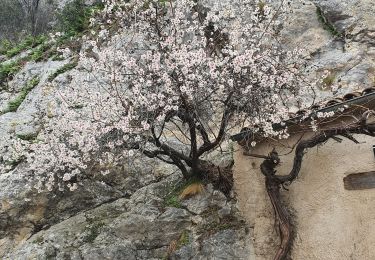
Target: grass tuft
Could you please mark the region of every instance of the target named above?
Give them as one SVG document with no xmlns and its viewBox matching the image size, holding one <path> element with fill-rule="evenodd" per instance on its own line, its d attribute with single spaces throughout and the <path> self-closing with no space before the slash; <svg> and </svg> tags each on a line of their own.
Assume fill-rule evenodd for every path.
<svg viewBox="0 0 375 260">
<path fill-rule="evenodd" d="M 12 79 L 15 74 L 22 68 L 21 63 L 21 61 L 13 61 L 11 62 L 0 64 L 0 86 L 4 84 L 7 80 Z"/>
<path fill-rule="evenodd" d="M 164 201 L 164 205 L 167 206 L 172 207 L 181 208 L 182 206 L 181 202 L 182 200 L 200 193 L 204 191 L 204 186 L 201 181 L 194 178 L 185 181 L 173 188 L 173 190 L 165 197 Z"/>
<path fill-rule="evenodd" d="M 0 41 L 0 55 L 6 55 L 7 51 L 11 49 L 13 45 L 12 44 L 10 41 L 5 39 L 5 40 Z"/>
<path fill-rule="evenodd" d="M 316 11 L 318 18 L 318 19 L 322 25 L 324 29 L 331 33 L 334 36 L 339 36 L 341 35 L 339 31 L 330 23 L 324 15 L 322 9 L 318 7 L 317 7 Z"/>
<path fill-rule="evenodd" d="M 35 77 L 28 82 L 27 83 L 22 89 L 18 96 L 13 100 L 12 100 L 8 103 L 8 107 L 3 113 L 11 112 L 15 112 L 22 103 L 26 97 L 29 92 L 37 85 L 38 85 L 40 80 L 39 79 L 36 75 Z"/>
<path fill-rule="evenodd" d="M 171 254 L 176 251 L 180 249 L 182 247 L 186 245 L 190 242 L 189 235 L 189 231 L 185 230 L 181 233 L 181 234 L 179 238 L 172 241 L 169 245 L 167 250 L 167 254 L 165 258 L 163 259 L 170 259 Z"/>
<path fill-rule="evenodd" d="M 9 58 L 13 57 L 18 54 L 25 50 L 36 47 L 37 46 L 43 43 L 47 40 L 47 37 L 43 35 L 35 37 L 31 36 L 26 37 L 22 42 L 15 46 L 7 50 L 5 54 Z"/>
<path fill-rule="evenodd" d="M 197 183 L 193 183 L 185 187 L 180 194 L 179 197 L 180 200 L 183 200 L 201 193 L 204 191 L 204 185 L 200 182 L 195 182 Z"/>
<path fill-rule="evenodd" d="M 48 77 L 48 81 L 51 82 L 59 75 L 73 69 L 74 68 L 78 65 L 78 61 L 76 60 L 73 61 L 73 62 L 65 64 L 65 65 L 58 69 Z"/>
</svg>

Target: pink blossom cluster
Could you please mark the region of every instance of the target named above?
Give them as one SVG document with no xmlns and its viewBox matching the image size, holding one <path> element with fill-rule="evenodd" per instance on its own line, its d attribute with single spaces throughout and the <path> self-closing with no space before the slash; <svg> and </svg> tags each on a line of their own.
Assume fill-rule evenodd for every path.
<svg viewBox="0 0 375 260">
<path fill-rule="evenodd" d="M 209 139 L 217 139 L 214 148 L 221 144 L 232 131 L 237 131 L 245 124 L 256 125 L 262 128 L 265 135 L 287 137 L 286 130 L 275 132 L 271 126 L 289 118 L 289 106 L 302 104 L 301 97 L 310 93 L 313 83 L 306 82 L 302 74 L 305 62 L 298 50 L 284 50 L 277 39 L 284 6 L 274 9 L 267 5 L 259 5 L 249 0 L 231 1 L 215 1 L 209 5 L 210 1 L 177 0 L 169 1 L 136 1 L 106 0 L 103 12 L 90 20 L 93 29 L 84 49 L 80 54 L 79 69 L 72 72 L 73 80 L 69 88 L 59 90 L 56 102 L 59 111 L 54 118 L 48 120 L 37 142 L 22 145 L 29 151 L 25 155 L 32 171 L 38 180 L 38 188 L 76 189 L 80 179 L 94 171 L 101 171 L 106 175 L 114 165 L 122 164 L 137 153 L 152 155 L 167 162 L 176 160 L 165 146 L 171 138 L 190 149 L 190 154 L 178 146 L 172 146 L 173 152 L 178 152 L 182 158 L 199 153 L 192 140 L 199 146 L 210 145 Z M 192 124 L 201 135 L 192 133 Z M 218 131 L 224 124 L 225 135 Z M 93 28 L 102 28 L 98 33 Z M 91 40 L 93 35 L 97 35 L 97 39 Z"/>
</svg>

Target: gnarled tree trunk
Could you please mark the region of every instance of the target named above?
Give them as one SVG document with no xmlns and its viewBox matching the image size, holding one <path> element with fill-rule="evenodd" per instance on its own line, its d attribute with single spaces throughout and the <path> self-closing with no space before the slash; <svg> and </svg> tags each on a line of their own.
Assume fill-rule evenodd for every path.
<svg viewBox="0 0 375 260">
<path fill-rule="evenodd" d="M 199 178 L 208 182 L 212 183 L 215 189 L 221 190 L 224 194 L 228 196 L 233 186 L 233 176 L 231 168 L 233 164 L 229 165 L 225 167 L 220 167 L 208 161 L 200 160 L 198 164 L 197 171 L 198 172 L 192 173 Z"/>
</svg>

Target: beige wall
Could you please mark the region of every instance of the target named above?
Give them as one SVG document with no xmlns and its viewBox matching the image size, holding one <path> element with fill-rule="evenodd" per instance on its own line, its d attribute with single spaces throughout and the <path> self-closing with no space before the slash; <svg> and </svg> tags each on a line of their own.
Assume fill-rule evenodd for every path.
<svg viewBox="0 0 375 260">
<path fill-rule="evenodd" d="M 292 259 L 297 260 L 311 259 L 318 260 L 338 260 L 345 259 L 366 260 L 375 259 L 375 189 L 349 191 L 344 189 L 343 179 L 347 174 L 375 170 L 375 161 L 372 146 L 375 142 L 375 138 L 355 136 L 362 143 L 358 144 L 345 140 L 341 144 L 331 140 L 321 146 L 310 149 L 304 158 L 299 178 L 289 187 L 290 191 L 282 191 L 283 198 L 295 216 L 295 224 L 297 232 L 292 251 Z M 272 259 L 279 242 L 278 235 L 274 220 L 274 213 L 264 186 L 264 178 L 259 169 L 262 160 L 243 156 L 243 150 L 239 145 L 235 155 L 234 175 L 235 179 L 235 188 L 238 195 L 240 209 L 253 230 L 254 247 L 257 260 L 267 260 Z M 294 153 L 280 156 L 282 164 L 277 169 L 279 174 L 286 174 L 290 170 Z M 263 143 L 254 148 L 252 153 L 268 155 L 274 145 Z M 290 149 L 277 146 L 278 154 L 290 153 Z M 294 140 L 289 139 L 283 143 L 291 146 Z"/>
</svg>

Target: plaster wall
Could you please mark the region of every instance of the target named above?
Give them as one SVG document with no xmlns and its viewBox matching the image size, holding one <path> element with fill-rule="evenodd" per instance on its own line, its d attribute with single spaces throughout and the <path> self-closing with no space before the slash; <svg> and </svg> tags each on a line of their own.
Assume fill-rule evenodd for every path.
<svg viewBox="0 0 375 260">
<path fill-rule="evenodd" d="M 315 260 L 328 260 L 347 259 L 364 260 L 375 259 L 375 189 L 361 190 L 344 190 L 343 178 L 349 174 L 375 170 L 375 160 L 372 147 L 375 142 L 375 138 L 360 136 L 355 136 L 361 144 L 356 144 L 348 140 L 344 140 L 340 143 L 331 140 L 320 146 L 309 149 L 303 160 L 299 178 L 289 187 L 289 191 L 281 191 L 283 198 L 293 216 L 296 232 L 291 257 L 296 260 L 310 259 Z M 265 189 L 264 178 L 260 171 L 259 167 L 263 160 L 244 156 L 242 147 L 238 146 L 234 156 L 235 162 L 234 171 L 235 187 L 238 197 L 240 209 L 251 227 L 255 252 L 257 260 L 272 260 L 279 243 L 278 229 L 275 222 L 273 209 Z M 275 147 L 281 158 L 281 164 L 277 169 L 277 174 L 287 174 L 291 170 L 294 155 L 294 151 L 286 146 L 292 146 L 300 137 L 296 136 L 280 143 L 260 143 L 250 151 L 253 153 L 267 155 Z"/>
</svg>

